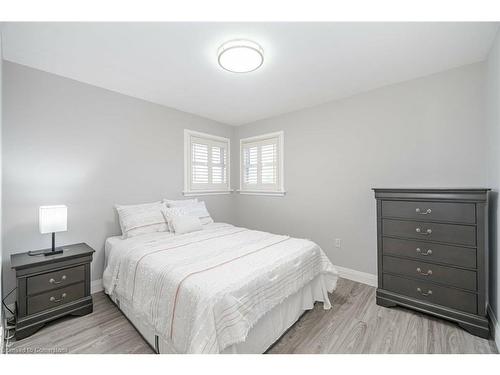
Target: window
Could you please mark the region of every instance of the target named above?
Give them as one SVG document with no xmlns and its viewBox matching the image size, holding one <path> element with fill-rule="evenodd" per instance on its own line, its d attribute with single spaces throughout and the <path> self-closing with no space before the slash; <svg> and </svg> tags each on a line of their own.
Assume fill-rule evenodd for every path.
<svg viewBox="0 0 500 375">
<path fill-rule="evenodd" d="M 230 180 L 229 176 L 230 154 L 230 143 L 229 139 L 188 130 L 184 130 L 184 137 L 185 144 L 184 149 L 185 154 L 184 159 L 185 178 L 184 179 L 184 195 L 221 194 L 230 192 Z"/>
<path fill-rule="evenodd" d="M 279 132 L 248 138 L 240 139 L 240 193 L 247 194 L 278 195 L 284 195 L 283 160 L 283 132 Z"/>
</svg>

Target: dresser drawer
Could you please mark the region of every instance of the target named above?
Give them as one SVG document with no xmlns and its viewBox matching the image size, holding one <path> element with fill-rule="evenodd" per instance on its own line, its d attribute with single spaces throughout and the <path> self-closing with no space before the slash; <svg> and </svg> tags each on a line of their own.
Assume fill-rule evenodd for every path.
<svg viewBox="0 0 500 375">
<path fill-rule="evenodd" d="M 430 243 L 421 241 L 399 239 L 384 237 L 382 240 L 383 255 L 390 255 L 408 257 L 431 262 L 435 262 L 470 268 L 476 268 L 476 249 L 454 246 Z"/>
<path fill-rule="evenodd" d="M 387 272 L 411 277 L 416 279 L 434 282 L 473 291 L 477 290 L 476 272 L 472 271 L 437 265 L 435 264 L 416 261 L 387 256 L 383 256 L 383 273 Z"/>
<path fill-rule="evenodd" d="M 477 314 L 477 298 L 476 294 L 442 286 L 426 281 L 414 280 L 396 276 L 385 274 L 383 276 L 383 288 L 387 290 L 420 300 L 474 314 Z"/>
<path fill-rule="evenodd" d="M 411 221 L 401 221 L 397 220 L 383 219 L 382 224 L 383 236 L 395 236 L 414 239 L 422 239 L 463 245 L 468 246 L 476 246 L 476 230 L 475 226 L 470 226 L 451 224 L 432 223 Z"/>
<path fill-rule="evenodd" d="M 27 294 L 31 295 L 51 290 L 84 280 L 85 276 L 85 265 L 74 267 L 56 271 L 30 277 L 27 280 Z"/>
<path fill-rule="evenodd" d="M 417 220 L 444 221 L 467 223 L 475 224 L 476 220 L 475 209 L 475 204 L 465 203 L 421 202 L 406 201 L 382 201 L 382 217 L 404 218 Z"/>
<path fill-rule="evenodd" d="M 34 314 L 44 310 L 63 305 L 66 303 L 79 299 L 85 296 L 85 286 L 83 282 L 41 294 L 34 296 L 28 297 L 27 302 L 28 314 Z"/>
</svg>

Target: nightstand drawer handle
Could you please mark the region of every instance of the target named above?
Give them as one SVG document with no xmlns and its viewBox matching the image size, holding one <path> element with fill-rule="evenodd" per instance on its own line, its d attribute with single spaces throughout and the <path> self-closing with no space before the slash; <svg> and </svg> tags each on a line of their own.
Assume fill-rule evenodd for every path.
<svg viewBox="0 0 500 375">
<path fill-rule="evenodd" d="M 422 215 L 426 215 L 431 214 L 432 210 L 430 208 L 424 211 L 423 212 L 420 208 L 416 208 L 416 213 Z"/>
<path fill-rule="evenodd" d="M 417 227 L 416 230 L 417 233 L 423 235 L 429 235 L 433 232 L 432 231 L 431 229 L 428 229 L 423 232 L 421 228 L 419 227 Z"/>
<path fill-rule="evenodd" d="M 418 271 L 416 272 L 423 276 L 431 276 L 433 272 L 430 269 L 426 272 L 428 273 L 423 273 L 420 267 L 417 267 L 416 271 Z"/>
<path fill-rule="evenodd" d="M 427 292 L 423 292 L 421 288 L 419 287 L 417 287 L 417 292 L 424 296 L 427 296 L 432 295 L 432 290 L 429 289 Z"/>
<path fill-rule="evenodd" d="M 57 299 L 53 296 L 50 297 L 50 301 L 56 303 L 60 302 L 66 297 L 66 293 L 63 293 L 61 296 L 61 298 Z"/>
<path fill-rule="evenodd" d="M 433 250 L 429 249 L 424 253 L 420 248 L 416 248 L 416 252 L 420 255 L 424 256 L 428 256 L 432 255 L 432 251 Z"/>
<path fill-rule="evenodd" d="M 63 282 L 67 278 L 66 275 L 62 275 L 61 279 L 58 281 L 57 281 L 53 278 L 49 279 L 49 283 L 54 284 L 59 284 Z"/>
</svg>

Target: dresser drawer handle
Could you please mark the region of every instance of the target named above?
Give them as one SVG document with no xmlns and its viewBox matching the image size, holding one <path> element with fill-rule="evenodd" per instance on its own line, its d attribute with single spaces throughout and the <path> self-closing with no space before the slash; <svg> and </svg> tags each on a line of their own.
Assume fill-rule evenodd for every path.
<svg viewBox="0 0 500 375">
<path fill-rule="evenodd" d="M 427 296 L 432 295 L 432 290 L 429 289 L 427 292 L 423 292 L 421 288 L 419 287 L 417 287 L 417 292 L 424 296 Z"/>
<path fill-rule="evenodd" d="M 428 230 L 422 231 L 423 230 L 419 227 L 417 227 L 416 230 L 417 233 L 423 235 L 429 235 L 433 232 L 432 231 L 431 229 L 426 229 Z"/>
<path fill-rule="evenodd" d="M 56 303 L 60 302 L 66 297 L 66 293 L 63 293 L 59 299 L 57 299 L 53 296 L 50 297 L 50 301 Z"/>
<path fill-rule="evenodd" d="M 423 273 L 420 267 L 417 267 L 416 271 L 418 271 L 416 272 L 423 276 L 431 276 L 432 274 L 432 270 L 429 269 L 427 272 L 428 273 Z"/>
<path fill-rule="evenodd" d="M 67 278 L 66 275 L 62 275 L 61 279 L 58 281 L 57 282 L 54 278 L 50 278 L 49 280 L 49 283 L 54 284 L 59 284 L 63 282 Z"/>
<path fill-rule="evenodd" d="M 423 212 L 420 208 L 416 208 L 416 210 L 415 210 L 417 214 L 422 215 L 426 215 L 431 214 L 432 210 L 430 208 L 424 211 Z"/>
<path fill-rule="evenodd" d="M 432 255 L 432 251 L 433 250 L 429 249 L 424 253 L 420 248 L 416 248 L 416 252 L 420 255 L 424 256 L 428 256 Z"/>
</svg>

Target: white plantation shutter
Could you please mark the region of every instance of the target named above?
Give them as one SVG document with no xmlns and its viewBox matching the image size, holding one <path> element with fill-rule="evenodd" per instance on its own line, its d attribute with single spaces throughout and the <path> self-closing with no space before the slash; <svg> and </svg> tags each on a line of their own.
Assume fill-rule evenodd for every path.
<svg viewBox="0 0 500 375">
<path fill-rule="evenodd" d="M 192 142 L 192 184 L 208 184 L 209 180 L 208 171 L 208 145 L 200 143 L 196 143 Z"/>
<path fill-rule="evenodd" d="M 212 181 L 213 184 L 225 184 L 227 180 L 227 170 L 226 165 L 227 161 L 226 150 L 224 147 L 216 146 L 212 146 L 211 161 L 212 159 L 212 167 L 211 171 Z"/>
<path fill-rule="evenodd" d="M 260 158 L 261 164 L 261 182 L 263 185 L 270 184 L 276 184 L 277 180 L 277 146 L 274 142 L 270 144 L 266 144 L 262 145 L 261 150 Z"/>
<path fill-rule="evenodd" d="M 247 185 L 256 185 L 258 182 L 258 146 L 254 145 L 249 145 L 243 149 L 244 161 L 244 183 Z"/>
<path fill-rule="evenodd" d="M 229 153 L 229 139 L 187 130 L 185 132 L 185 193 L 208 192 L 218 192 L 229 191 L 228 161 Z"/>
<path fill-rule="evenodd" d="M 283 182 L 283 132 L 254 137 L 240 140 L 241 150 L 241 192 L 261 192 L 284 193 Z"/>
</svg>

